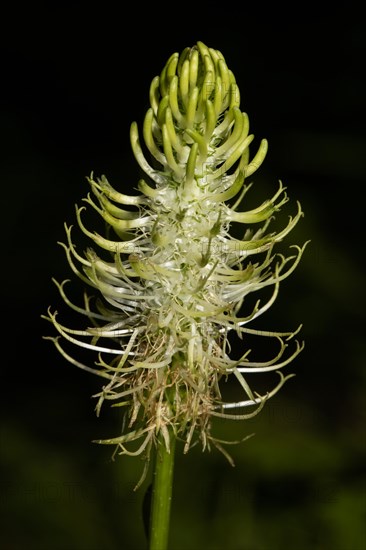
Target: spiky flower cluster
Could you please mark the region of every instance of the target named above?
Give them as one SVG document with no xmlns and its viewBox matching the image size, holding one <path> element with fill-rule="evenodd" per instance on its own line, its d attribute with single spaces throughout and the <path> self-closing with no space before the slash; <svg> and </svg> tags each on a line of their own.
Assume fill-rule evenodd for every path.
<svg viewBox="0 0 366 550">
<path fill-rule="evenodd" d="M 141 140 L 136 122 L 132 123 L 130 135 L 133 154 L 146 177 L 138 182 L 138 195 L 130 196 L 115 190 L 104 177 L 88 179 L 92 192 L 83 200 L 99 213 L 108 228 L 104 235 L 91 231 L 84 225 L 82 214 L 85 207 L 75 207 L 79 227 L 103 253 L 90 248 L 81 256 L 72 241 L 71 228 L 66 226 L 67 243 L 63 245 L 72 270 L 87 285 L 96 291 L 96 299 L 86 295 L 82 306 L 72 304 L 65 292 L 65 282 L 57 284 L 64 302 L 87 319 L 85 328 L 79 330 L 68 328 L 59 322 L 55 312 L 49 311 L 47 316 L 59 333 L 53 341 L 64 357 L 73 364 L 104 379 L 105 384 L 99 394 L 96 408 L 98 415 L 104 401 L 124 408 L 126 421 L 123 433 L 114 438 L 97 442 L 116 445 L 121 453 L 136 454 L 149 451 L 158 434 L 163 434 L 167 448 L 171 436 L 184 440 L 184 452 L 200 439 L 204 448 L 210 448 L 211 442 L 221 447 L 210 432 L 213 417 L 244 419 L 251 417 L 279 390 L 287 378 L 280 371 L 302 350 L 303 344 L 296 342 L 292 353 L 286 355 L 287 341 L 298 331 L 286 333 L 257 331 L 246 326 L 267 310 L 276 299 L 280 283 L 296 268 L 305 247 L 294 247 L 295 255 L 288 257 L 273 253 L 273 247 L 287 236 L 302 216 L 300 203 L 296 213 L 279 232 L 269 231 L 270 221 L 288 199 L 281 182 L 273 197 L 253 210 L 237 211 L 248 189 L 247 180 L 258 168 L 266 155 L 267 141 L 263 139 L 253 159 L 249 159 L 249 147 L 254 137 L 249 131 L 248 115 L 240 110 L 240 98 L 238 86 L 221 53 L 199 42 L 194 46 L 171 56 L 160 74 L 151 81 L 150 106 L 144 119 Z M 239 358 L 231 358 L 229 336 L 236 333 L 243 341 L 247 334 L 278 339 L 279 348 L 275 356 L 264 362 L 251 361 L 246 350 Z M 252 391 L 244 375 L 278 370 L 279 383 L 264 396 Z M 233 376 L 243 391 L 242 400 L 225 403 L 221 394 L 221 381 Z M 241 317 L 242 306 L 248 295 L 270 286 L 273 291 L 265 303 L 258 301 L 251 312 Z M 97 354 L 93 367 L 71 357 L 62 342 L 79 346 Z M 235 221 L 244 227 L 243 238 L 235 238 L 228 232 Z"/>
</svg>

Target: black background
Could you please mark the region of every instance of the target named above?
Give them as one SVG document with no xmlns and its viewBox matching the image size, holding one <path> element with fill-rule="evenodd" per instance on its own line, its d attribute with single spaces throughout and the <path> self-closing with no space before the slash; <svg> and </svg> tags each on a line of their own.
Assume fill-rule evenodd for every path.
<svg viewBox="0 0 366 550">
<path fill-rule="evenodd" d="M 231 450 L 237 466 L 233 470 L 217 451 L 202 453 L 197 447 L 184 457 L 178 449 L 173 503 L 170 550 L 283 550 L 365 550 L 365 432 L 364 423 L 365 339 L 364 246 L 365 122 L 365 31 L 363 18 L 349 3 L 324 14 L 277 6 L 272 14 L 263 6 L 206 5 L 199 16 L 194 5 L 118 5 L 106 2 L 94 6 L 77 1 L 71 4 L 14 5 L 11 13 L 3 13 L 1 39 L 1 74 L 2 324 L 1 526 L 0 545 L 4 550 L 112 550 L 119 548 L 138 550 L 145 548 L 141 509 L 145 484 L 137 494 L 131 491 L 143 468 L 139 458 L 121 458 L 111 462 L 112 449 L 91 444 L 91 440 L 109 435 L 119 426 L 119 415 L 107 410 L 97 420 L 91 395 L 99 390 L 100 382 L 64 362 L 49 342 L 41 339 L 51 328 L 40 318 L 50 304 L 57 309 L 60 298 L 50 278 L 61 280 L 71 275 L 58 242 L 64 239 L 63 222 L 75 224 L 74 207 L 89 192 L 85 176 L 105 174 L 115 188 L 127 193 L 134 190 L 139 176 L 128 138 L 131 121 L 143 122 L 151 79 L 158 74 L 171 54 L 199 41 L 222 52 L 241 90 L 241 108 L 248 113 L 257 146 L 262 136 L 269 140 L 269 152 L 262 168 L 254 175 L 252 192 L 262 201 L 276 191 L 279 178 L 285 183 L 292 205 L 299 199 L 306 215 L 287 239 L 289 245 L 312 240 L 298 269 L 283 283 L 278 300 L 266 317 L 269 330 L 288 330 L 303 322 L 304 351 L 291 368 L 297 374 L 258 417 L 246 423 L 221 426 L 221 433 L 237 439 L 255 431 L 255 437 Z"/>
</svg>

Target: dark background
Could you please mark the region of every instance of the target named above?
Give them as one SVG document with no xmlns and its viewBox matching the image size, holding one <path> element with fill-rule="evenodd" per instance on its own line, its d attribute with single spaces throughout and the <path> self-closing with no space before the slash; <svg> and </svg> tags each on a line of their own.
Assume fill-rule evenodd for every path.
<svg viewBox="0 0 366 550">
<path fill-rule="evenodd" d="M 2 550 L 143 550 L 145 546 L 141 505 L 148 480 L 136 494 L 132 490 L 143 468 L 140 459 L 124 457 L 111 461 L 112 449 L 91 444 L 92 439 L 114 435 L 119 423 L 118 414 L 107 409 L 96 419 L 92 395 L 100 389 L 100 381 L 64 362 L 50 343 L 41 339 L 51 328 L 41 317 L 50 305 L 57 309 L 61 299 L 50 278 L 72 277 L 58 242 L 64 240 L 63 222 L 75 224 L 74 207 L 89 192 L 85 176 L 105 174 L 114 187 L 123 192 L 134 191 L 139 175 L 129 144 L 129 126 L 134 119 L 141 125 L 148 103 L 148 88 L 171 54 L 200 40 L 223 53 L 241 91 L 241 108 L 248 113 L 257 146 L 262 137 L 269 139 L 269 153 L 261 169 L 254 175 L 252 193 L 262 200 L 271 196 L 282 179 L 294 208 L 299 199 L 306 215 L 285 241 L 290 245 L 312 240 L 297 270 L 281 286 L 280 295 L 264 320 L 269 330 L 290 330 L 302 323 L 306 348 L 289 369 L 296 374 L 258 416 L 246 422 L 218 424 L 217 431 L 229 439 L 256 432 L 251 440 L 230 449 L 237 467 L 232 468 L 218 451 L 202 453 L 198 447 L 183 457 L 181 447 L 177 452 L 170 550 L 365 550 L 365 336 L 364 248 L 365 122 L 365 20 L 349 3 L 326 14 L 276 9 L 271 15 L 262 4 L 259 8 L 207 5 L 199 17 L 193 5 L 147 7 L 138 3 L 119 7 L 105 1 L 96 7 L 76 1 L 69 5 L 14 5 L 12 13 L 3 13 L 1 39 L 1 97 L 2 297 L 3 315 L 1 388 L 1 513 L 0 546 Z"/>
</svg>

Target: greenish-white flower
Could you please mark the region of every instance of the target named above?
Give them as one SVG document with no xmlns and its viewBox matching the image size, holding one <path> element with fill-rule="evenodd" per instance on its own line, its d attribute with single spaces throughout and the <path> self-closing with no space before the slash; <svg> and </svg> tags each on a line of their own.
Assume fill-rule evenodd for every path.
<svg viewBox="0 0 366 550">
<path fill-rule="evenodd" d="M 267 140 L 262 140 L 255 155 L 250 159 L 249 147 L 255 137 L 249 133 L 248 115 L 240 110 L 240 96 L 238 86 L 221 53 L 199 42 L 195 46 L 171 55 L 160 75 L 153 78 L 150 89 L 150 105 L 140 130 L 135 122 L 130 127 L 132 151 L 146 177 L 138 182 L 138 193 L 131 196 L 113 188 L 104 176 L 87 178 L 92 192 L 84 199 L 86 206 L 76 208 L 77 224 L 93 245 L 81 254 L 72 241 L 71 227 L 66 226 L 67 243 L 63 244 L 71 270 L 93 291 L 93 296 L 85 293 L 83 304 L 75 305 L 68 298 L 64 282 L 57 285 L 64 302 L 83 317 L 82 328 L 67 328 L 51 309 L 46 318 L 52 322 L 58 334 L 53 340 L 57 348 L 69 362 L 102 378 L 104 383 L 99 394 L 96 408 L 98 415 L 104 401 L 123 408 L 125 430 L 114 438 L 98 442 L 116 445 L 121 453 L 133 454 L 148 453 L 158 434 L 162 434 L 168 447 L 171 434 L 185 442 L 184 452 L 199 439 L 205 449 L 212 443 L 223 449 L 210 431 L 214 417 L 246 419 L 257 413 L 292 374 L 285 376 L 281 370 L 297 356 L 304 346 L 293 338 L 293 351 L 288 351 L 289 342 L 297 331 L 285 333 L 257 330 L 249 326 L 275 302 L 281 281 L 290 275 L 298 264 L 305 247 L 293 246 L 294 254 L 286 258 L 275 251 L 276 245 L 290 233 L 303 214 L 299 202 L 292 218 L 277 232 L 270 229 L 270 222 L 288 199 L 281 181 L 273 197 L 254 209 L 242 210 L 251 184 L 248 180 L 261 164 L 267 152 Z M 258 362 L 245 347 L 247 334 L 278 340 L 278 351 L 264 362 Z M 278 371 L 278 383 L 262 396 L 249 386 L 245 375 Z M 88 207 L 94 208 L 105 222 L 106 232 L 101 235 L 84 225 L 83 210 Z M 220 389 L 229 376 L 234 378 L 242 391 L 242 398 L 235 402 L 224 402 Z M 265 288 L 272 287 L 271 296 L 263 304 L 259 299 L 250 313 L 241 313 L 249 295 Z M 84 364 L 68 348 L 70 344 L 88 350 L 92 353 L 90 364 Z M 241 357 L 231 357 L 231 336 L 237 334 L 244 348 Z M 243 226 L 243 238 L 235 238 L 230 233 L 233 223 Z"/>
</svg>

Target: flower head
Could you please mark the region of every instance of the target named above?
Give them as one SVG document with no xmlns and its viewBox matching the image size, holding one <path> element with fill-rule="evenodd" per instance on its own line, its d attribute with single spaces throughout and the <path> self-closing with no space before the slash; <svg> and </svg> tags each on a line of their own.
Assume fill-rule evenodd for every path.
<svg viewBox="0 0 366 550">
<path fill-rule="evenodd" d="M 234 77 L 220 52 L 198 42 L 193 47 L 171 55 L 160 75 L 153 78 L 150 89 L 150 104 L 140 132 L 136 123 L 132 123 L 130 132 L 132 151 L 145 177 L 138 182 L 138 193 L 131 196 L 113 188 L 105 177 L 88 177 L 91 191 L 84 200 L 86 206 L 76 207 L 77 224 L 93 245 L 81 255 L 72 241 L 71 227 L 65 225 L 67 241 L 63 246 L 72 271 L 94 292 L 94 296 L 85 293 L 83 305 L 74 305 L 67 296 L 64 282 L 56 283 L 64 302 L 84 318 L 82 329 L 67 328 L 50 309 L 47 317 L 59 333 L 53 340 L 57 348 L 69 362 L 104 379 L 104 384 L 97 396 L 97 414 L 105 401 L 121 407 L 125 417 L 125 430 L 114 438 L 98 442 L 116 445 L 120 452 L 130 454 L 148 453 L 158 434 L 162 434 L 168 448 L 171 435 L 184 441 L 185 452 L 199 439 L 205 449 L 213 443 L 222 448 L 211 432 L 214 417 L 245 419 L 257 413 L 291 375 L 284 376 L 281 371 L 304 347 L 296 341 L 288 354 L 288 342 L 296 332 L 263 332 L 249 326 L 268 309 L 276 299 L 281 281 L 290 275 L 298 264 L 305 247 L 293 246 L 294 254 L 286 257 L 275 252 L 276 245 L 288 235 L 303 215 L 301 205 L 279 232 L 270 230 L 270 222 L 288 199 L 282 182 L 271 198 L 253 209 L 242 210 L 250 185 L 247 180 L 260 166 L 266 156 L 267 142 L 263 138 L 255 155 L 250 158 L 249 147 L 255 137 L 249 133 L 248 115 L 240 110 L 240 93 Z M 247 335 L 276 339 L 279 345 L 274 357 L 259 363 L 245 347 Z M 278 384 L 261 395 L 250 387 L 245 375 L 278 371 Z M 96 210 L 107 226 L 104 234 L 91 231 L 83 222 L 83 212 L 86 207 Z M 234 402 L 223 401 L 221 382 L 234 377 L 242 391 L 242 398 Z M 249 295 L 270 286 L 272 293 L 264 304 L 259 299 L 248 313 L 241 313 Z M 88 350 L 94 355 L 90 365 L 82 363 L 68 352 L 68 344 Z M 232 334 L 238 335 L 244 348 L 239 357 L 232 357 L 230 347 Z M 243 227 L 242 238 L 234 237 L 231 232 L 233 222 Z"/>
</svg>

